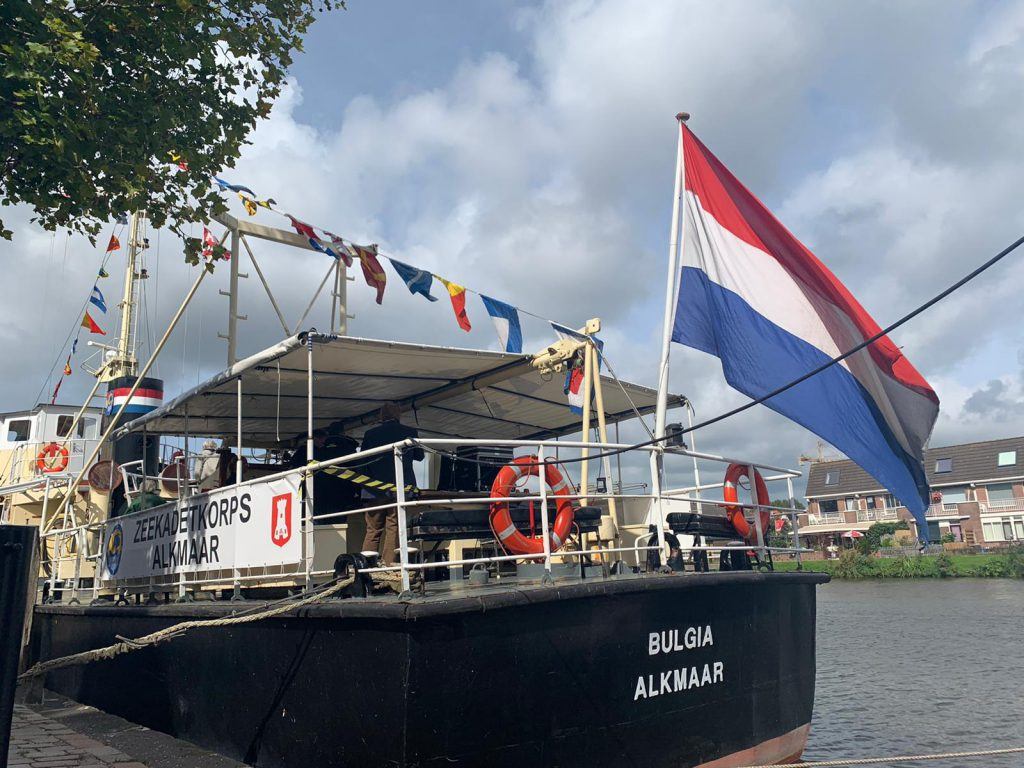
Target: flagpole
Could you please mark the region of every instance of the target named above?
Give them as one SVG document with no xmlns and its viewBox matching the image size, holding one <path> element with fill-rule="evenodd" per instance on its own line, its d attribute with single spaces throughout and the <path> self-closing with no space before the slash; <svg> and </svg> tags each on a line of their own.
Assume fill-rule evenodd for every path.
<svg viewBox="0 0 1024 768">
<path fill-rule="evenodd" d="M 655 437 L 660 438 L 664 436 L 667 413 L 670 350 L 675 308 L 680 255 L 679 240 L 682 199 L 685 190 L 684 179 L 683 125 L 689 118 L 689 113 L 681 112 L 676 115 L 679 132 L 678 137 L 676 171 L 669 248 L 662 344 L 658 375 L 656 410 Z"/>
<path fill-rule="evenodd" d="M 679 242 L 680 220 L 684 190 L 684 162 L 683 125 L 689 117 L 689 113 L 681 112 L 676 115 L 678 132 L 677 156 L 670 237 L 662 345 L 659 367 L 656 407 L 655 438 L 659 439 L 665 436 L 669 380 L 669 361 L 679 268 Z M 657 514 L 656 526 L 658 546 L 662 555 L 666 555 L 665 512 L 662 496 L 664 481 L 664 443 L 657 443 L 650 456 L 654 503 Z"/>
</svg>

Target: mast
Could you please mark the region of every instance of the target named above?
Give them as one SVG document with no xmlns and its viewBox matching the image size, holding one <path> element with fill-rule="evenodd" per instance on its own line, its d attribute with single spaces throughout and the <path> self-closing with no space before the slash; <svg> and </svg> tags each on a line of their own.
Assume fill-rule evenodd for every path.
<svg viewBox="0 0 1024 768">
<path fill-rule="evenodd" d="M 138 281 L 145 277 L 136 270 L 140 252 L 145 248 L 145 242 L 141 235 L 146 214 L 142 211 L 132 212 L 130 219 L 122 301 L 118 305 L 121 311 L 119 335 L 116 348 L 108 348 L 108 356 L 98 375 L 101 381 L 110 381 L 119 377 L 135 375 L 139 367 L 136 352 L 137 299 L 136 292 Z"/>
</svg>

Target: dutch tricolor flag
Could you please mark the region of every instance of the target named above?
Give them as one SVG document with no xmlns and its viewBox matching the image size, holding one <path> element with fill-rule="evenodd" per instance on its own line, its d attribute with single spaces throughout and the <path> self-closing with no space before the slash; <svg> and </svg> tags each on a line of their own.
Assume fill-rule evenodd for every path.
<svg viewBox="0 0 1024 768">
<path fill-rule="evenodd" d="M 749 192 L 683 124 L 684 177 L 682 267 L 672 335 L 673 340 L 720 357 L 728 384 L 752 398 L 763 396 L 847 351 L 879 332 L 880 328 L 839 280 Z M 769 407 L 809 429 L 839 449 L 878 480 L 909 508 L 917 519 L 919 538 L 927 539 L 928 486 L 922 464 L 923 449 L 938 414 L 939 401 L 936 393 L 887 336 L 865 349 L 766 402 Z"/>
</svg>

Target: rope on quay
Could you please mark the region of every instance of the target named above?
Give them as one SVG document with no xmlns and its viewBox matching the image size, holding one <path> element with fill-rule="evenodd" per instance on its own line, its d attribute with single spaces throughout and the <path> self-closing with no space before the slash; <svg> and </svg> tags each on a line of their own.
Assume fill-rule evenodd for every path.
<svg viewBox="0 0 1024 768">
<path fill-rule="evenodd" d="M 998 756 L 1024 753 L 1024 747 L 1009 748 L 917 755 L 910 755 L 886 757 L 857 758 L 802 762 L 796 763 L 801 768 L 832 768 L 842 766 L 852 766 L 888 764 L 924 761 Z M 777 764 L 770 765 L 742 766 L 742 768 L 777 768 Z"/>
<path fill-rule="evenodd" d="M 22 680 L 42 675 L 54 670 L 101 660 L 110 660 L 122 654 L 148 647 L 176 638 L 193 629 L 220 627 L 249 623 L 270 618 L 314 604 L 342 591 L 355 582 L 355 574 L 326 588 L 312 593 L 294 602 L 285 602 L 272 608 L 252 613 L 244 613 L 222 618 L 184 621 L 153 633 L 134 639 L 118 638 L 119 642 L 109 646 L 53 659 L 38 663 L 17 678 Z"/>
</svg>

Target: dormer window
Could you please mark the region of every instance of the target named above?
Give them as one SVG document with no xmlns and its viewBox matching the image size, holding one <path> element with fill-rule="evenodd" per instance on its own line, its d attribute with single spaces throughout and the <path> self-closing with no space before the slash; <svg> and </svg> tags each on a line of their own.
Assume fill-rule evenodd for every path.
<svg viewBox="0 0 1024 768">
<path fill-rule="evenodd" d="M 1003 451 L 998 454 L 997 466 L 1001 467 L 1008 466 L 1012 466 L 1016 465 L 1017 459 L 1017 451 Z"/>
<path fill-rule="evenodd" d="M 831 486 L 838 485 L 840 480 L 840 474 L 839 470 L 830 470 L 826 471 L 824 484 L 827 486 Z"/>
<path fill-rule="evenodd" d="M 938 474 L 949 473 L 953 471 L 953 462 L 952 458 L 941 458 L 935 461 L 935 473 Z"/>
</svg>

